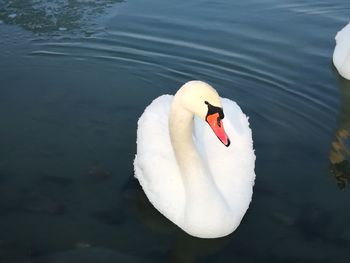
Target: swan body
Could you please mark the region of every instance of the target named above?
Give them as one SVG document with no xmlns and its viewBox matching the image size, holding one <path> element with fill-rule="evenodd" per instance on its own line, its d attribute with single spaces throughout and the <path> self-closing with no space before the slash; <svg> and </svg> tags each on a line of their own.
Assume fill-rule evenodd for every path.
<svg viewBox="0 0 350 263">
<path fill-rule="evenodd" d="M 341 76 L 345 78 L 350 80 L 350 23 L 337 33 L 335 38 L 336 42 L 335 51 L 334 49 L 333 58 L 333 62 L 338 71 Z"/>
<path fill-rule="evenodd" d="M 135 176 L 139 181 L 146 195 L 152 204 L 166 217 L 190 235 L 203 238 L 213 238 L 225 236 L 233 232 L 239 225 L 251 201 L 255 176 L 254 168 L 255 162 L 251 130 L 249 126 L 248 119 L 236 103 L 228 99 L 221 99 L 215 90 L 209 85 L 200 81 L 190 81 L 181 87 L 175 96 L 163 95 L 155 99 L 145 110 L 138 122 L 137 139 L 137 152 L 134 162 Z M 217 116 L 216 121 L 210 123 L 210 116 Z M 222 108 L 225 116 L 219 114 Z"/>
</svg>

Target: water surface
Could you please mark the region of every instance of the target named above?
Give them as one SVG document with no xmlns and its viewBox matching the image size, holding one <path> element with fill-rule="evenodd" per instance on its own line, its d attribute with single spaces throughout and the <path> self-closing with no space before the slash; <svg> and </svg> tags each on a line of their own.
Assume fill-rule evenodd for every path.
<svg viewBox="0 0 350 263">
<path fill-rule="evenodd" d="M 324 0 L 316 2 L 284 0 L 214 1 L 140 1 L 81 1 L 77 0 L 33 1 L 0 0 L 0 160 L 0 262 L 86 262 L 87 258 L 102 262 L 347 262 L 350 242 L 349 181 L 350 83 L 338 75 L 331 62 L 335 35 L 349 20 L 350 4 L 344 0 Z M 148 202 L 133 176 L 137 119 L 152 100 L 163 93 L 173 94 L 185 81 L 199 79 L 210 82 L 222 96 L 236 101 L 250 118 L 256 152 L 256 181 L 252 203 L 239 228 L 229 237 L 213 240 L 203 240 L 190 237 L 163 218 Z"/>
</svg>

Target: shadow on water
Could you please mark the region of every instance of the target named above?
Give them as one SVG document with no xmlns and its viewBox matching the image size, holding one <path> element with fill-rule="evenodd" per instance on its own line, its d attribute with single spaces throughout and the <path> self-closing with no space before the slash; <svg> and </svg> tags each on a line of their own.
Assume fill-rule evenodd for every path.
<svg viewBox="0 0 350 263">
<path fill-rule="evenodd" d="M 175 237 L 172 243 L 165 251 L 155 251 L 147 257 L 153 261 L 160 262 L 201 262 L 201 260 L 217 253 L 231 242 L 232 234 L 222 238 L 210 239 L 202 239 L 190 236 L 167 219 L 159 212 L 154 208 L 147 198 L 137 180 L 133 178 L 127 181 L 123 188 L 123 198 L 130 210 L 131 207 L 136 216 L 142 223 L 148 229 L 153 233 L 157 233 L 157 235 Z"/>
<path fill-rule="evenodd" d="M 331 171 L 335 178 L 340 189 L 344 188 L 349 184 L 350 180 L 350 81 L 343 78 L 339 76 L 339 80 L 341 97 L 341 106 L 338 127 L 334 138 L 332 142 L 331 150 L 329 156 L 331 167 Z"/>
<path fill-rule="evenodd" d="M 103 0 L 99 1 L 87 0 L 56 0 L 52 1 L 38 0 L 29 0 L 25 1 L 21 0 L 0 0 L 0 22 L 13 25 L 17 25 L 27 30 L 37 33 L 52 33 L 60 31 L 79 30 L 83 29 L 87 25 L 95 18 L 99 15 L 105 13 L 106 9 L 114 5 L 114 4 L 122 2 L 122 0 Z"/>
</svg>

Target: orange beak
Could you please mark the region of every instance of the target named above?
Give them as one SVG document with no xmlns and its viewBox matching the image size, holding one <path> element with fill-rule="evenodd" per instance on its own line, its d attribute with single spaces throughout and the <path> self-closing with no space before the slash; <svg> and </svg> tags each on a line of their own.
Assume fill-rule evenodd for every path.
<svg viewBox="0 0 350 263">
<path fill-rule="evenodd" d="M 227 147 L 230 145 L 230 141 L 224 129 L 222 119 L 220 119 L 219 113 L 212 113 L 214 114 L 207 115 L 206 120 L 209 125 L 212 129 L 215 134 L 222 143 Z"/>
</svg>

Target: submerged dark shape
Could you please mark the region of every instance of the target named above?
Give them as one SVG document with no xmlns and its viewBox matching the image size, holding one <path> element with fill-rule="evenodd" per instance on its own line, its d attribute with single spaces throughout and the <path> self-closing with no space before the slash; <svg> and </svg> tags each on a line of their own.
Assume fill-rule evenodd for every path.
<svg viewBox="0 0 350 263">
<path fill-rule="evenodd" d="M 45 33 L 70 30 L 75 29 L 79 29 L 91 22 L 93 18 L 105 12 L 107 8 L 123 0 L 102 0 L 98 1 L 90 0 L 56 0 L 52 1 L 38 0 L 0 0 L 0 20 L 7 24 L 17 25 L 27 30 L 38 33 Z"/>
<path fill-rule="evenodd" d="M 350 81 L 340 78 L 339 77 L 342 98 L 341 99 L 341 108 L 338 127 L 336 133 L 335 137 L 332 142 L 331 150 L 329 156 L 331 173 L 335 178 L 340 189 L 344 189 L 348 185 L 350 181 Z"/>
</svg>

